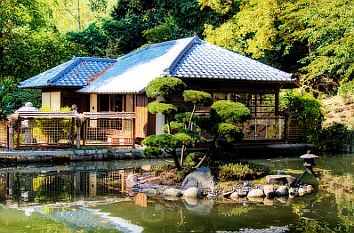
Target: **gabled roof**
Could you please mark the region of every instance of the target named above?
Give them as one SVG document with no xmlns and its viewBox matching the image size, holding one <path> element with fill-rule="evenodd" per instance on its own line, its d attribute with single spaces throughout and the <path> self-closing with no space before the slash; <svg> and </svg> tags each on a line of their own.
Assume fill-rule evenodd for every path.
<svg viewBox="0 0 354 233">
<path fill-rule="evenodd" d="M 204 79 L 230 79 L 244 81 L 259 81 L 283 83 L 294 83 L 295 81 L 290 74 L 274 68 L 257 61 L 220 47 L 214 45 L 202 40 L 197 37 L 181 39 L 156 44 L 152 44 L 132 52 L 122 57 L 101 77 L 89 85 L 79 90 L 78 92 L 85 93 L 141 93 L 150 81 L 159 76 L 173 76 L 185 79 L 191 78 Z"/>
<path fill-rule="evenodd" d="M 155 44 L 148 45 L 119 58 L 117 62 L 100 78 L 95 81 L 90 85 L 81 89 L 77 92 L 86 93 L 139 93 L 144 91 L 144 89 L 150 81 L 159 76 L 166 75 L 170 75 L 165 70 L 172 66 L 177 59 L 182 55 L 195 38 L 187 38 L 185 39 L 181 39 Z"/>
<path fill-rule="evenodd" d="M 100 76 L 111 66 L 118 60 L 114 59 L 99 58 L 81 57 L 73 57 L 72 59 L 49 70 L 31 78 L 24 81 L 20 83 L 20 88 L 32 88 L 55 87 L 55 86 L 60 87 L 64 86 L 67 87 L 82 87 L 87 85 L 96 79 Z"/>
<path fill-rule="evenodd" d="M 281 83 L 294 85 L 296 80 L 292 78 L 292 75 L 236 53 L 209 43 L 196 37 L 192 37 L 182 39 L 147 45 L 115 60 L 111 59 L 87 58 L 74 58 L 71 60 L 25 81 L 20 84 L 20 88 L 38 88 L 52 86 L 83 87 L 77 92 L 84 93 L 113 94 L 114 93 L 142 93 L 149 82 L 159 76 L 172 76 L 179 77 L 183 79 L 207 79 L 232 80 L 252 82 L 256 81 L 261 82 Z"/>
</svg>

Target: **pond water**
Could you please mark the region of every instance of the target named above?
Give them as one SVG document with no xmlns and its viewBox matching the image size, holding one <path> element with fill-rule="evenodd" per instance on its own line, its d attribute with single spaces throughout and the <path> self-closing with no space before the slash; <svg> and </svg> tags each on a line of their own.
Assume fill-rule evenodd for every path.
<svg viewBox="0 0 354 233">
<path fill-rule="evenodd" d="M 277 198 L 273 200 L 257 200 L 250 202 L 225 199 L 216 201 L 208 199 L 169 199 L 148 197 L 142 193 L 132 197 L 122 194 L 125 190 L 125 177 L 131 172 L 135 172 L 143 164 L 153 164 L 165 162 L 156 160 L 150 161 L 122 161 L 110 162 L 78 163 L 62 166 L 30 166 L 4 167 L 0 168 L 0 232 L 59 232 L 63 233 L 70 232 L 192 232 L 255 232 L 354 232 L 354 154 L 332 157 L 320 157 L 315 166 L 321 168 L 323 183 L 314 193 L 293 199 L 283 198 Z M 253 162 L 266 164 L 275 170 L 294 169 L 303 169 L 301 159 L 285 159 L 259 160 Z M 309 175 L 306 182 L 315 184 L 315 180 Z"/>
</svg>

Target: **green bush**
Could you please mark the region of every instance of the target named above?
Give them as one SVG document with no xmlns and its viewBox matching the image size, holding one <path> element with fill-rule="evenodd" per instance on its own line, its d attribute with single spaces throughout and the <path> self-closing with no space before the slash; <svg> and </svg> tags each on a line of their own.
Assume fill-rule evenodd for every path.
<svg viewBox="0 0 354 233">
<path fill-rule="evenodd" d="M 288 90 L 280 92 L 280 100 L 279 109 L 282 115 L 289 117 L 296 122 L 297 126 L 298 127 L 304 130 L 304 135 L 300 135 L 303 139 L 304 142 L 314 143 L 318 141 L 319 133 L 322 127 L 322 123 L 324 119 L 323 114 L 321 110 L 321 102 L 313 97 L 310 93 L 299 92 L 296 90 Z"/>
<path fill-rule="evenodd" d="M 320 135 L 320 142 L 318 146 L 320 150 L 325 151 L 331 153 L 336 153 L 347 152 L 349 148 L 353 145 L 354 135 L 354 131 L 349 129 L 344 125 L 339 123 L 335 123 L 330 126 L 326 128 L 323 129 Z"/>
<path fill-rule="evenodd" d="M 218 179 L 221 181 L 240 180 L 251 179 L 255 179 L 269 173 L 269 169 L 268 168 L 261 165 L 257 165 L 248 163 L 228 163 L 219 167 L 218 175 Z"/>
</svg>

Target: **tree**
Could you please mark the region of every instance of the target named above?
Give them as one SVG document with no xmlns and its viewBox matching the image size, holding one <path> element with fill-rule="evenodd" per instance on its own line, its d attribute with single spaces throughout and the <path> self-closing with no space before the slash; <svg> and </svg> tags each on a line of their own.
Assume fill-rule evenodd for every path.
<svg viewBox="0 0 354 233">
<path fill-rule="evenodd" d="M 18 89 L 18 83 L 23 80 L 44 71 L 69 59 L 74 55 L 78 55 L 82 54 L 82 49 L 72 42 L 66 41 L 64 37 L 52 28 L 46 17 L 46 11 L 43 4 L 38 1 L 22 1 L 24 0 L 8 1 L 6 0 L 1 2 L 0 13 L 0 24 L 1 28 L 0 37 L 0 99 L 1 97 L 0 109 L 2 117 L 20 107 L 26 102 L 32 101 L 36 106 L 39 102 L 40 95 L 38 91 L 23 91 Z"/>
<path fill-rule="evenodd" d="M 308 0 L 301 0 L 297 1 L 289 1 L 283 5 L 281 17 L 282 22 L 281 28 L 283 37 L 289 49 L 296 49 L 302 46 L 307 49 L 305 55 L 299 61 L 304 65 L 300 72 L 303 83 L 309 87 L 325 92 L 333 92 L 337 91 L 333 87 L 333 82 L 335 86 L 341 81 L 349 81 L 353 79 L 354 75 L 354 64 L 353 60 L 354 54 L 354 1 L 348 0 L 332 0 L 334 1 L 318 0 L 314 1 Z"/>
<path fill-rule="evenodd" d="M 146 89 L 147 96 L 159 99 L 148 104 L 148 108 L 151 113 L 163 114 L 166 118 L 165 134 L 149 136 L 143 140 L 143 144 L 148 146 L 143 153 L 147 155 L 156 155 L 164 151 L 172 155 L 177 169 L 181 169 L 185 158 L 185 153 L 186 147 L 198 144 L 206 140 L 202 135 L 203 131 L 211 133 L 213 137 L 208 151 L 198 165 L 199 166 L 207 159 L 211 156 L 216 146 L 216 140 L 225 140 L 230 141 L 241 139 L 243 135 L 239 124 L 247 119 L 250 115 L 250 111 L 242 104 L 229 101 L 219 101 L 212 103 L 212 98 L 210 94 L 202 91 L 188 90 L 183 90 L 186 86 L 180 79 L 169 77 L 159 77 L 149 83 Z M 182 109 L 172 102 L 172 97 L 182 95 L 185 102 L 194 104 L 191 112 Z M 205 117 L 199 117 L 195 114 L 197 106 L 211 106 L 209 116 Z M 177 153 L 177 148 L 181 148 L 179 159 Z"/>
</svg>

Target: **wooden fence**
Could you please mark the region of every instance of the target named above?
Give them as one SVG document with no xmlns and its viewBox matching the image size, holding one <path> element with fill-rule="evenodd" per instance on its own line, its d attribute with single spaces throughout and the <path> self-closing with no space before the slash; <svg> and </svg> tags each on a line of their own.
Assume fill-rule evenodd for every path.
<svg viewBox="0 0 354 233">
<path fill-rule="evenodd" d="M 8 132 L 7 121 L 1 121 L 0 119 L 0 147 L 7 147 L 8 139 Z"/>
<path fill-rule="evenodd" d="M 4 138 L 6 146 L 10 149 L 17 149 L 25 147 L 71 147 L 75 146 L 78 148 L 82 145 L 98 145 L 121 146 L 132 146 L 134 143 L 134 124 L 135 114 L 122 112 L 118 113 L 105 112 L 76 114 L 71 112 L 67 113 L 31 112 L 21 112 L 11 116 L 5 128 L 6 132 Z M 0 143 L 2 141 L 0 132 Z"/>
</svg>

